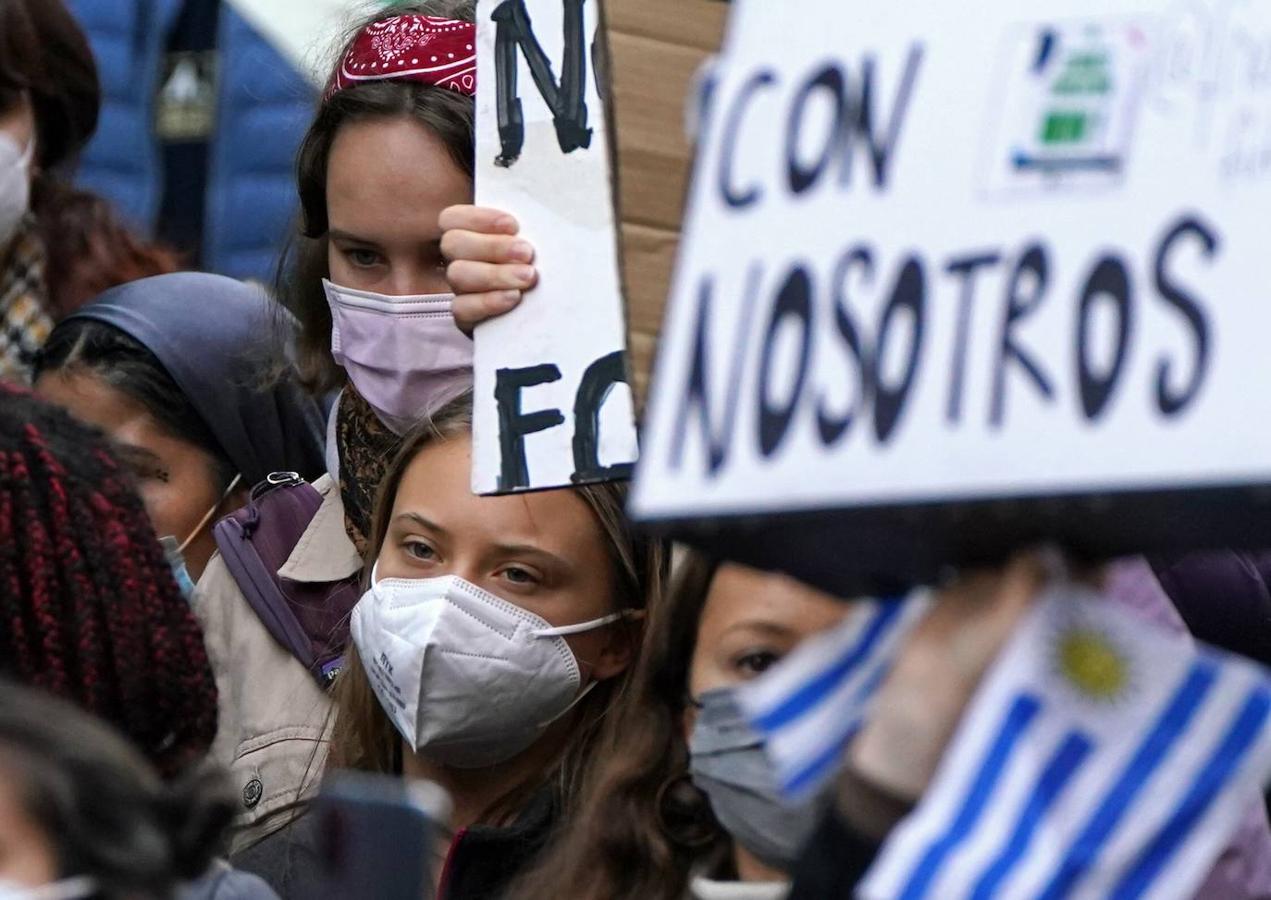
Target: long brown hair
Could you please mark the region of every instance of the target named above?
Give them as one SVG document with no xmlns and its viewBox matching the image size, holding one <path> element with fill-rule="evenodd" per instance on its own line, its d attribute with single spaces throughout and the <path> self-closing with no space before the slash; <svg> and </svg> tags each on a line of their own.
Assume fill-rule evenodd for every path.
<svg viewBox="0 0 1271 900">
<path fill-rule="evenodd" d="M 572 488 L 587 504 L 602 531 L 611 560 L 616 591 L 612 601 L 612 610 L 645 609 L 649 616 L 658 616 L 667 560 L 662 543 L 636 534 L 623 510 L 626 486 L 611 482 Z M 630 645 L 637 649 L 632 665 L 619 675 L 598 684 L 578 705 L 577 723 L 557 766 L 532 783 L 520 786 L 485 812 L 483 819 L 496 824 L 514 816 L 530 795 L 549 782 L 554 786 L 558 807 L 564 816 L 574 815 L 582 781 L 596 755 L 596 747 L 604 720 L 627 692 L 631 671 L 638 665 L 641 634 L 640 623 L 616 623 L 614 627 L 628 628 Z M 344 667 L 335 686 L 336 719 L 331 740 L 331 765 L 390 774 L 400 770 L 400 738 L 375 696 L 355 648 L 350 644 Z M 448 404 L 409 434 L 380 486 L 364 571 L 369 572 L 388 532 L 394 500 L 407 467 L 426 447 L 470 433 L 472 421 L 470 393 Z"/>
<path fill-rule="evenodd" d="M 277 274 L 276 294 L 298 321 L 297 365 L 305 385 L 315 392 L 325 392 L 343 386 L 345 376 L 330 354 L 332 321 L 320 280 L 328 276 L 327 171 L 331 148 L 340 129 L 349 123 L 377 119 L 413 118 L 440 138 L 454 163 L 471 178 L 474 168 L 474 125 L 475 107 L 473 98 L 449 89 L 405 81 L 369 81 L 342 90 L 321 105 L 301 144 L 297 159 L 297 181 L 301 210 L 300 227 L 283 252 Z M 418 14 L 473 21 L 475 17 L 475 0 L 417 0 L 383 7 L 352 29 L 335 59 L 337 67 L 357 34 L 367 25 L 393 15 Z"/>
<path fill-rule="evenodd" d="M 576 805 L 579 811 L 535 866 L 518 881 L 510 896 L 522 900 L 569 898 L 573 900 L 679 900 L 685 895 L 691 870 L 698 861 L 724 859 L 731 840 L 715 820 L 705 796 L 689 781 L 689 753 L 682 729 L 688 698 L 688 678 L 701 616 L 716 564 L 691 554 L 680 565 L 667 603 L 649 613 L 644 652 L 635 670 L 629 695 L 607 724 L 597 749 L 604 763 L 593 770 Z"/>
</svg>

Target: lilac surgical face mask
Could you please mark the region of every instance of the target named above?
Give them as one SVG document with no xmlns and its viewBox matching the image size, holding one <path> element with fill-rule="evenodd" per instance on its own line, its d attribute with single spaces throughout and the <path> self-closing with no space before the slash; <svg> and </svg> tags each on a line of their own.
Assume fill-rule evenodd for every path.
<svg viewBox="0 0 1271 900">
<path fill-rule="evenodd" d="M 471 386 L 472 341 L 457 328 L 452 315 L 453 294 L 390 296 L 343 287 L 324 279 L 323 284 L 332 315 L 332 353 L 336 362 L 344 368 L 352 384 L 386 426 L 399 435 L 406 433 L 413 425 Z"/>
</svg>

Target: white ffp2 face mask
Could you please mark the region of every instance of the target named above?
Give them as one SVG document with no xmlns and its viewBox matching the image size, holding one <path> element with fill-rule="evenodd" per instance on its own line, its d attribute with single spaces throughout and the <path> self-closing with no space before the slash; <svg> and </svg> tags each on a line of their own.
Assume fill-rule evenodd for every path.
<svg viewBox="0 0 1271 900">
<path fill-rule="evenodd" d="M 29 140 L 25 149 L 13 138 L 7 134 L 0 132 L 0 249 L 4 248 L 13 237 L 29 208 L 30 194 L 30 169 L 35 147 L 35 138 Z"/>
<path fill-rule="evenodd" d="M 504 762 L 531 746 L 552 722 L 569 710 L 583 695 L 579 665 L 563 636 L 592 630 L 633 614 L 619 613 L 565 627 L 553 627 L 543 619 L 456 576 L 422 579 L 378 578 L 372 572 L 372 585 L 351 613 L 351 633 L 372 686 L 385 712 L 414 751 L 436 762 L 460 768 L 480 768 Z"/>
</svg>

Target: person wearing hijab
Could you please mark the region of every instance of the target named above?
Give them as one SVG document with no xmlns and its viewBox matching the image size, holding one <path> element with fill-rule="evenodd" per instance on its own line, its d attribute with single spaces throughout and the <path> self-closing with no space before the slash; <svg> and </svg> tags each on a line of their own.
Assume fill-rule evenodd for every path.
<svg viewBox="0 0 1271 900">
<path fill-rule="evenodd" d="M 249 489 L 275 471 L 294 471 L 307 478 L 324 472 L 323 417 L 320 405 L 284 376 L 271 379 L 275 306 L 260 290 L 221 275 L 176 273 L 144 279 L 111 289 L 56 326 L 37 361 L 35 392 L 109 434 L 132 470 L 158 535 L 174 538 L 191 580 L 197 581 L 216 548 L 209 524 L 217 517 L 242 505 Z"/>
<path fill-rule="evenodd" d="M 219 723 L 209 758 L 232 772 L 243 815 L 253 817 L 283 802 L 269 794 L 271 785 L 296 784 L 313 757 L 328 700 L 303 666 L 275 640 L 240 592 L 216 548 L 211 522 L 244 504 L 251 487 L 279 470 L 314 479 L 324 471 L 324 416 L 319 403 L 294 384 L 289 367 L 277 362 L 279 307 L 258 288 L 215 274 L 177 273 L 149 278 L 111 289 L 56 326 L 36 364 L 35 392 L 107 432 L 123 462 L 131 469 L 157 534 L 166 538 L 174 573 L 186 592 L 200 621 L 219 694 Z"/>
</svg>

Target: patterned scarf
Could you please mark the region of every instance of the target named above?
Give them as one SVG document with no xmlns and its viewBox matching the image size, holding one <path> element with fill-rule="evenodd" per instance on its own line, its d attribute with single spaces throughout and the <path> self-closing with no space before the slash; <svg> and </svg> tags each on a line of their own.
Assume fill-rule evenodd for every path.
<svg viewBox="0 0 1271 900">
<path fill-rule="evenodd" d="M 363 399 L 350 382 L 343 391 L 336 414 L 335 435 L 339 466 L 339 486 L 345 513 L 346 532 L 360 554 L 365 555 L 372 528 L 372 515 L 380 484 L 401 445 L 401 439 L 381 423 L 370 405 Z"/>
<path fill-rule="evenodd" d="M 54 323 L 46 311 L 47 291 L 44 278 L 45 258 L 44 248 L 36 232 L 33 218 L 27 216 L 12 240 L 8 255 L 0 265 L 0 379 L 29 385 L 36 356 L 53 328 Z"/>
</svg>

